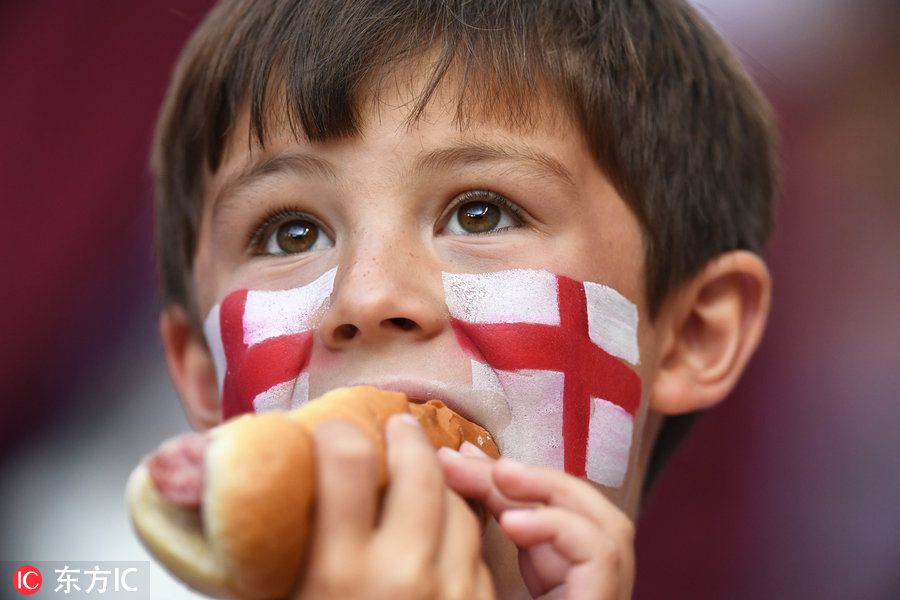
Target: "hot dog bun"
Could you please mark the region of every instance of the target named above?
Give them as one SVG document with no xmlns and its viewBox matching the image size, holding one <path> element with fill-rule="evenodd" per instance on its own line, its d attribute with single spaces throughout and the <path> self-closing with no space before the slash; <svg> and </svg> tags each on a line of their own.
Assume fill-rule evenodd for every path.
<svg viewBox="0 0 900 600">
<path fill-rule="evenodd" d="M 178 506 L 157 489 L 145 460 L 134 470 L 127 485 L 126 498 L 134 528 L 147 549 L 178 578 L 203 594 L 222 598 L 267 599 L 287 597 L 297 587 L 305 562 L 315 484 L 312 433 L 319 422 L 340 417 L 356 423 L 373 441 L 379 457 L 379 482 L 386 483 L 384 424 L 393 413 L 410 412 L 415 415 L 436 448 L 442 446 L 457 448 L 467 440 L 494 457 L 500 455 L 490 435 L 482 428 L 466 420 L 436 400 L 421 404 L 408 402 L 405 395 L 362 386 L 335 390 L 291 412 L 243 415 L 210 430 L 204 465 L 205 478 L 200 509 Z"/>
</svg>

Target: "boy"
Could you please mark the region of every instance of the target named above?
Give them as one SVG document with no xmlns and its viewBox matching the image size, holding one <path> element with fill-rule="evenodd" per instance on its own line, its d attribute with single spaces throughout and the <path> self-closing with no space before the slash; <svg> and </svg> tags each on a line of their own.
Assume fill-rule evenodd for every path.
<svg viewBox="0 0 900 600">
<path fill-rule="evenodd" d="M 436 397 L 493 433 L 506 460 L 490 461 L 471 447 L 434 454 L 413 423 L 394 418 L 387 427 L 390 481 L 383 506 L 374 493 L 372 449 L 352 425 L 328 422 L 317 434 L 319 493 L 311 563 L 296 597 L 508 597 L 629 598 L 633 577 L 632 525 L 654 443 L 666 417 L 708 408 L 726 397 L 759 341 L 768 313 L 770 282 L 759 253 L 769 233 L 775 182 L 774 155 L 767 107 L 718 37 L 684 3 L 676 1 L 608 2 L 231 1 L 217 5 L 185 50 L 163 111 L 153 160 L 159 192 L 158 223 L 164 299 L 161 330 L 169 368 L 194 426 L 203 430 L 240 411 L 286 407 L 339 386 L 363 383 L 403 391 L 413 398 Z M 246 291 L 286 290 L 311 306 L 300 329 L 310 331 L 292 374 L 247 394 L 236 381 L 242 368 L 228 349 L 226 306 Z M 546 347 L 531 334 L 501 339 L 480 326 L 524 320 L 508 316 L 543 304 L 547 280 L 558 325 L 584 319 Z M 461 498 L 480 500 L 495 517 L 484 534 Z M 260 319 L 277 323 L 287 309 L 274 299 Z M 586 393 L 584 404 L 570 403 L 571 385 Z M 613 382 L 599 399 L 588 390 Z M 562 302 L 564 287 L 582 300 Z"/>
</svg>

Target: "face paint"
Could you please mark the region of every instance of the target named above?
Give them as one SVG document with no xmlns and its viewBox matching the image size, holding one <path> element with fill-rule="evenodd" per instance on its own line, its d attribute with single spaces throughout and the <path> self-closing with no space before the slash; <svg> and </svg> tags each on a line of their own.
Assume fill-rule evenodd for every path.
<svg viewBox="0 0 900 600">
<path fill-rule="evenodd" d="M 222 417 L 226 419 L 245 412 L 261 412 L 267 410 L 288 410 L 308 401 L 308 373 L 304 372 L 308 364 L 313 342 L 313 331 L 327 309 L 337 269 L 332 269 L 310 284 L 289 290 L 271 291 L 238 290 L 230 294 L 210 311 L 204 325 L 204 331 L 215 362 L 222 398 Z"/>
<path fill-rule="evenodd" d="M 442 274 L 452 325 L 462 346 L 471 355 L 473 388 L 503 395 L 508 400 L 512 416 L 509 424 L 500 435 L 502 455 L 518 460 L 559 468 L 610 487 L 622 486 L 628 464 L 634 416 L 639 404 L 641 383 L 637 373 L 620 359 L 638 365 L 637 307 L 616 291 L 596 283 L 584 283 L 543 271 L 517 270 L 478 274 Z"/>
<path fill-rule="evenodd" d="M 470 355 L 472 389 L 507 403 L 511 419 L 502 431 L 494 432 L 504 456 L 525 462 L 559 468 L 608 486 L 620 487 L 627 471 L 634 416 L 639 404 L 641 383 L 631 365 L 639 364 L 637 307 L 612 288 L 535 270 L 517 270 L 478 274 L 442 274 L 450 322 L 462 348 Z M 230 294 L 208 315 L 204 329 L 216 363 L 225 420 L 240 413 L 291 409 L 308 401 L 309 365 L 314 331 L 328 307 L 336 273 L 333 269 L 309 285 L 282 291 L 238 291 Z"/>
</svg>

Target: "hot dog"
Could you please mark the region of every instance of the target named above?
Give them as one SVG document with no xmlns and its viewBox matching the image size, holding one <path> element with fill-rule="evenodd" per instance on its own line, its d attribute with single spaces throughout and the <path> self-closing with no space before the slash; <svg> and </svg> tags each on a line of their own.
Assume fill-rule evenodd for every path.
<svg viewBox="0 0 900 600">
<path fill-rule="evenodd" d="M 404 394 L 363 386 L 335 390 L 291 412 L 243 415 L 203 433 L 189 434 L 170 440 L 134 469 L 128 481 L 126 498 L 134 528 L 147 549 L 178 578 L 201 593 L 220 598 L 264 599 L 285 598 L 298 586 L 305 561 L 315 487 L 312 433 L 319 422 L 337 417 L 355 422 L 372 439 L 379 457 L 379 485 L 387 483 L 383 429 L 390 415 L 406 411 L 416 416 L 435 448 L 446 446 L 457 448 L 467 440 L 494 457 L 500 455 L 489 433 L 434 400 L 424 403 L 409 402 Z"/>
</svg>

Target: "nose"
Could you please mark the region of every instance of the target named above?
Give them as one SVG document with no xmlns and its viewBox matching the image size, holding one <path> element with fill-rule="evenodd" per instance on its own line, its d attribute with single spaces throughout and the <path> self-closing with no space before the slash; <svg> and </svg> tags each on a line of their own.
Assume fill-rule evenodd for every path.
<svg viewBox="0 0 900 600">
<path fill-rule="evenodd" d="M 373 252 L 370 244 L 369 250 L 353 252 L 338 269 L 330 304 L 321 323 L 320 334 L 325 345 L 334 351 L 358 345 L 377 346 L 403 340 L 410 342 L 427 340 L 439 334 L 447 322 L 439 268 L 429 268 L 428 261 L 419 260 L 411 250 L 388 246 Z"/>
</svg>

